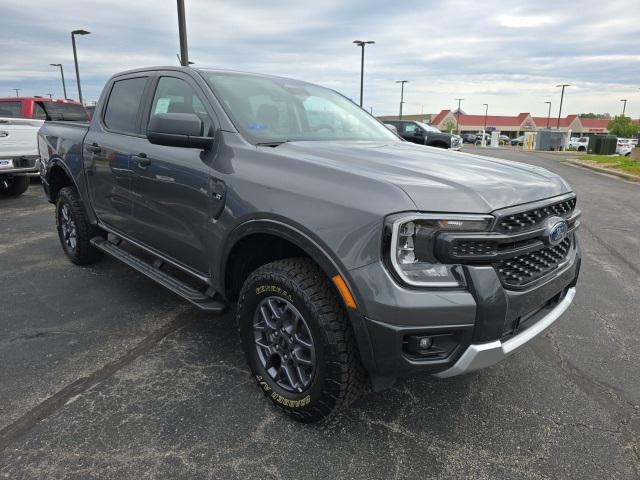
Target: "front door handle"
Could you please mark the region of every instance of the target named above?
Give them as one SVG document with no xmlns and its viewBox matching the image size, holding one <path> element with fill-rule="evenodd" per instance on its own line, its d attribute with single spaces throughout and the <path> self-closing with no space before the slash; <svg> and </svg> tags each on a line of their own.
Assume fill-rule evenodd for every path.
<svg viewBox="0 0 640 480">
<path fill-rule="evenodd" d="M 100 153 L 101 151 L 101 147 L 96 143 L 91 143 L 93 144 L 86 146 L 87 150 L 93 153 Z"/>
<path fill-rule="evenodd" d="M 145 168 L 151 164 L 151 160 L 149 159 L 145 153 L 140 153 L 136 155 L 132 155 L 132 158 L 137 164 L 140 168 Z"/>
</svg>

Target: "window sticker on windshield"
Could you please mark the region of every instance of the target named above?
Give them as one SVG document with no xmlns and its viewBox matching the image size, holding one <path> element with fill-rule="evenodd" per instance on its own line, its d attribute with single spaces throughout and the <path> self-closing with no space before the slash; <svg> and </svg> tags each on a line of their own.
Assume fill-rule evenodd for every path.
<svg viewBox="0 0 640 480">
<path fill-rule="evenodd" d="M 156 104 L 156 108 L 155 109 L 154 114 L 163 113 L 167 113 L 171 100 L 170 98 L 159 98 Z"/>
<path fill-rule="evenodd" d="M 252 130 L 264 130 L 269 128 L 268 125 L 256 123 L 249 123 L 247 127 Z"/>
</svg>

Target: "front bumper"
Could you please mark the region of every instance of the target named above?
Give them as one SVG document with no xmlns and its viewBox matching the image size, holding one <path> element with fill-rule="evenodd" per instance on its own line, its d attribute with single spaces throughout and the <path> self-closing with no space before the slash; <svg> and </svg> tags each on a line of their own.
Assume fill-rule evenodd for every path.
<svg viewBox="0 0 640 480">
<path fill-rule="evenodd" d="M 497 363 L 537 336 L 564 313 L 573 299 L 580 266 L 580 247 L 576 235 L 576 244 L 566 264 L 528 288 L 516 290 L 504 288 L 493 266 L 465 266 L 468 287 L 464 289 L 414 289 L 400 286 L 381 261 L 350 271 L 351 282 L 359 300 L 360 311 L 350 313 L 363 363 L 370 375 L 372 388 L 377 391 L 390 387 L 401 377 L 412 374 L 432 374 L 442 377 L 450 377 Z M 408 341 L 417 336 L 431 336 L 437 340 L 443 337 L 443 354 L 429 357 L 413 354 L 407 351 Z"/>
<path fill-rule="evenodd" d="M 575 296 L 575 287 L 567 289 L 563 299 L 554 307 L 545 309 L 540 312 L 540 318 L 535 319 L 535 323 L 520 333 L 503 342 L 499 340 L 491 342 L 470 345 L 460 357 L 453 366 L 434 375 L 441 378 L 448 378 L 493 365 L 503 360 L 548 328 L 569 308 Z"/>
</svg>

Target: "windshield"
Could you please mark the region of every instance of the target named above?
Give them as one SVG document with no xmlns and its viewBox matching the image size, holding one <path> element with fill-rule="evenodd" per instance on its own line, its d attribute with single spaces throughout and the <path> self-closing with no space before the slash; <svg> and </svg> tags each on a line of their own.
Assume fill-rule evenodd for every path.
<svg viewBox="0 0 640 480">
<path fill-rule="evenodd" d="M 427 131 L 428 131 L 440 133 L 442 132 L 438 129 L 430 125 L 420 122 L 415 122 L 417 123 L 424 129 Z"/>
<path fill-rule="evenodd" d="M 201 72 L 208 82 L 229 116 L 242 135 L 254 144 L 268 143 L 277 143 L 300 140 L 370 140 L 401 141 L 379 122 L 346 98 L 331 90 L 310 84 L 289 79 L 257 76 L 227 72 L 206 72 Z"/>
</svg>

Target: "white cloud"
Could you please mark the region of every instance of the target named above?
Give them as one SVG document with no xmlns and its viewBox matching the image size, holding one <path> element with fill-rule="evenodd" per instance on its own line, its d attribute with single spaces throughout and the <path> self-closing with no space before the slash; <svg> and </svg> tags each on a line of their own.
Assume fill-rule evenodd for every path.
<svg viewBox="0 0 640 480">
<path fill-rule="evenodd" d="M 564 112 L 617 111 L 619 98 L 629 98 L 627 112 L 640 116 L 640 93 L 637 89 L 640 75 L 637 41 L 640 36 L 640 11 L 635 0 L 570 0 L 559 9 L 556 1 L 496 0 L 468 0 L 446 1 L 405 0 L 402 5 L 384 0 L 327 0 L 319 3 L 305 0 L 215 0 L 186 0 L 190 55 L 197 65 L 255 71 L 299 78 L 332 87 L 355 99 L 359 93 L 360 50 L 351 43 L 357 38 L 377 41 L 367 48 L 365 66 L 365 106 L 373 106 L 374 113 L 396 113 L 400 91 L 394 80 L 410 79 L 406 89 L 406 112 L 434 112 L 454 106 L 455 97 L 465 97 L 464 108 L 470 112 L 480 112 L 485 102 L 494 114 L 509 114 L 527 111 L 541 115 L 546 114 L 545 101 L 558 99 L 557 82 L 575 85 L 566 92 Z M 1 61 L 0 72 L 0 95 L 12 95 L 12 88 L 22 88 L 22 94 L 61 93 L 59 74 L 49 63 L 64 63 L 68 91 L 76 92 L 69 31 L 83 27 L 92 33 L 78 38 L 78 53 L 85 98 L 96 99 L 106 79 L 115 72 L 139 66 L 177 64 L 178 40 L 175 0 L 100 0 L 80 2 L 68 0 L 41 0 L 37 7 L 47 14 L 34 16 L 23 4 L 6 2 L 0 28 Z"/>
</svg>

